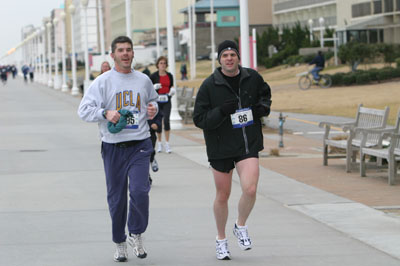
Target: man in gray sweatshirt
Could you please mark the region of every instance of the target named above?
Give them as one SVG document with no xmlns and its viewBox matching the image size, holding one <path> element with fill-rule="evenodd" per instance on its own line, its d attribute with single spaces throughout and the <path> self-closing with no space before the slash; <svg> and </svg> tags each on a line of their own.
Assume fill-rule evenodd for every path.
<svg viewBox="0 0 400 266">
<path fill-rule="evenodd" d="M 118 262 L 126 261 L 128 257 L 126 241 L 132 246 L 134 254 L 140 258 L 145 258 L 147 255 L 141 234 L 147 229 L 149 214 L 149 160 L 153 149 L 147 120 L 153 118 L 158 112 L 157 100 L 158 96 L 149 78 L 143 73 L 133 70 L 131 66 L 134 55 L 132 42 L 130 38 L 125 36 L 119 36 L 112 43 L 112 51 L 111 55 L 116 66 L 111 70 L 104 73 L 94 80 L 87 90 L 80 104 L 78 111 L 79 117 L 87 122 L 98 122 L 102 142 L 101 151 L 105 170 L 107 190 L 107 197 L 112 223 L 112 239 L 117 248 L 113 259 Z M 127 202 L 127 191 L 129 191 L 129 206 Z M 128 236 L 125 231 L 126 224 L 128 228 Z"/>
</svg>

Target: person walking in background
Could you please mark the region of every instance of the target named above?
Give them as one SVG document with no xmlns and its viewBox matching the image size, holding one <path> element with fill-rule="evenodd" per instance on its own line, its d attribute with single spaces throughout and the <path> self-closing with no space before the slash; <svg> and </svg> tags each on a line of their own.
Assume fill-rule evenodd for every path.
<svg viewBox="0 0 400 266">
<path fill-rule="evenodd" d="M 181 74 L 181 78 L 182 82 L 183 80 L 187 80 L 188 79 L 187 76 L 187 67 L 185 63 L 182 63 L 180 70 Z"/>
<path fill-rule="evenodd" d="M 23 73 L 24 81 L 26 82 L 28 81 L 29 67 L 27 65 L 23 65 L 21 69 L 22 73 Z"/>
<path fill-rule="evenodd" d="M 170 135 L 170 125 L 171 101 L 171 97 L 177 92 L 173 86 L 174 82 L 172 74 L 166 71 L 168 64 L 167 57 L 162 56 L 157 59 L 156 66 L 158 70 L 151 75 L 150 78 L 154 85 L 154 87 L 157 91 L 159 95 L 158 102 L 160 111 L 161 111 L 163 115 L 165 142 L 163 146 L 162 141 L 162 126 L 159 127 L 157 131 L 157 137 L 158 141 L 157 152 L 161 152 L 164 145 L 165 152 L 171 153 L 171 148 L 169 143 Z"/>
<path fill-rule="evenodd" d="M 256 200 L 256 194 L 259 176 L 259 163 L 258 154 L 263 148 L 263 139 L 261 117 L 269 115 L 271 103 L 271 94 L 270 87 L 256 71 L 239 65 L 240 57 L 237 46 L 233 41 L 225 40 L 218 46 L 218 60 L 221 66 L 203 82 L 197 94 L 194 108 L 193 119 L 195 125 L 203 130 L 206 146 L 208 159 L 212 169 L 216 190 L 216 197 L 214 201 L 214 214 L 217 228 L 216 245 L 216 255 L 218 260 L 229 260 L 231 256 L 228 247 L 228 242 L 225 231 L 228 215 L 228 201 L 231 191 L 233 170 L 235 166 L 239 176 L 242 193 L 238 206 L 238 217 L 233 227 L 233 232 L 237 239 L 241 250 L 248 250 L 252 248 L 252 243 L 248 233 L 246 222 L 252 210 Z"/>
<path fill-rule="evenodd" d="M 29 65 L 29 77 L 31 82 L 35 81 L 34 80 L 34 67 L 31 65 Z"/>
<path fill-rule="evenodd" d="M 132 42 L 130 38 L 125 36 L 120 36 L 113 40 L 111 57 L 113 58 L 115 65 L 113 69 L 102 74 L 90 85 L 81 102 L 78 109 L 78 116 L 86 122 L 98 122 L 101 136 L 101 152 L 104 164 L 107 190 L 107 198 L 112 224 L 112 239 L 117 248 L 113 259 L 118 262 L 126 261 L 128 257 L 126 239 L 132 247 L 134 254 L 140 258 L 145 258 L 147 253 L 144 247 L 142 236 L 148 226 L 149 214 L 149 167 L 150 157 L 153 150 L 150 138 L 150 132 L 147 120 L 152 118 L 157 114 L 158 108 L 156 100 L 158 96 L 149 78 L 142 73 L 131 68 L 134 55 Z M 129 194 L 129 212 L 127 201 L 127 190 Z M 124 231 L 127 225 L 129 235 Z"/>
<path fill-rule="evenodd" d="M 308 64 L 311 65 L 315 64 L 315 67 L 311 70 L 311 74 L 312 74 L 315 81 L 319 81 L 320 78 L 319 73 L 319 72 L 323 70 L 325 65 L 325 60 L 323 55 L 321 51 L 318 51 L 318 53 L 316 57 Z"/>
<path fill-rule="evenodd" d="M 111 67 L 108 61 L 103 61 L 105 62 L 102 62 L 100 71 L 100 75 L 107 71 L 111 70 Z"/>
</svg>

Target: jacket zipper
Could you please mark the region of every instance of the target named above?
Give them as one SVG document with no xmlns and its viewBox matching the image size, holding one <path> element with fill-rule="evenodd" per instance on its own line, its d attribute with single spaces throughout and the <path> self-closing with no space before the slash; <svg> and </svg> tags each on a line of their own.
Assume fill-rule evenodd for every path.
<svg viewBox="0 0 400 266">
<path fill-rule="evenodd" d="M 249 152 L 248 143 L 247 135 L 245 129 L 245 127 L 242 127 L 242 131 L 245 144 L 245 148 L 246 154 L 247 154 L 251 153 Z M 239 109 L 243 108 L 242 107 L 241 105 L 240 92 L 240 85 L 239 87 L 239 95 L 237 96 L 239 101 Z"/>
</svg>

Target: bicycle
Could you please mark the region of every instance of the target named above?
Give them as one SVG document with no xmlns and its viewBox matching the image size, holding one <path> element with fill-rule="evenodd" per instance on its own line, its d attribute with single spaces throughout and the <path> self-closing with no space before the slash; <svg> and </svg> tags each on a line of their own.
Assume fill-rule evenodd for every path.
<svg viewBox="0 0 400 266">
<path fill-rule="evenodd" d="M 295 75 L 300 77 L 298 83 L 300 89 L 305 90 L 309 89 L 313 84 L 317 85 L 322 88 L 329 88 L 332 84 L 332 80 L 330 76 L 331 75 L 323 74 L 325 75 L 320 75 L 320 79 L 317 81 L 314 80 L 312 76 L 311 71 L 307 71 Z"/>
</svg>

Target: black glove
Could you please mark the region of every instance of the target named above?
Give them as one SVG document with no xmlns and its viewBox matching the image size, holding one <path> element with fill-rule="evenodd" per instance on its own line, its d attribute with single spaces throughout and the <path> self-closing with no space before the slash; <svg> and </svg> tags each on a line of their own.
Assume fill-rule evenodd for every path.
<svg viewBox="0 0 400 266">
<path fill-rule="evenodd" d="M 225 115 L 233 114 L 238 108 L 238 99 L 228 99 L 230 100 L 226 100 L 221 107 L 221 112 Z"/>
<path fill-rule="evenodd" d="M 270 108 L 268 106 L 264 105 L 260 104 L 258 104 L 252 107 L 253 117 L 256 118 L 260 118 L 264 116 L 268 116 L 270 113 Z"/>
</svg>

